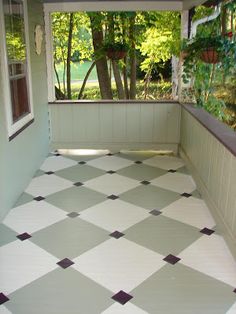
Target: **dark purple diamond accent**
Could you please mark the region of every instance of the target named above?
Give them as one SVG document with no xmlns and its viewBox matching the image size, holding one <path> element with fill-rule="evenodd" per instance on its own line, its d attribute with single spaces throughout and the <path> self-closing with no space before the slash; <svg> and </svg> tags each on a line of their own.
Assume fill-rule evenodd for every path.
<svg viewBox="0 0 236 314">
<path fill-rule="evenodd" d="M 115 200 L 119 198 L 120 197 L 115 195 L 111 195 L 107 197 L 108 199 Z"/>
<path fill-rule="evenodd" d="M 114 231 L 114 232 L 110 234 L 110 236 L 115 238 L 118 239 L 123 236 L 124 236 L 124 234 L 118 231 Z"/>
<path fill-rule="evenodd" d="M 70 260 L 71 259 L 66 258 L 62 260 L 57 263 L 58 265 L 64 269 L 65 269 L 74 264 L 75 263 Z"/>
<path fill-rule="evenodd" d="M 83 165 L 87 163 L 85 161 L 81 161 L 77 163 L 81 165 Z"/>
<path fill-rule="evenodd" d="M 192 194 L 189 194 L 184 192 L 184 193 L 181 194 L 181 196 L 188 198 L 192 196 Z"/>
<path fill-rule="evenodd" d="M 205 227 L 206 228 L 204 228 L 201 230 L 199 231 L 202 233 L 209 236 L 215 232 L 214 230 L 210 229 L 209 229 Z"/>
<path fill-rule="evenodd" d="M 39 201 L 41 201 L 45 199 L 44 197 L 40 196 L 36 197 L 35 196 L 34 200 Z"/>
<path fill-rule="evenodd" d="M 113 154 L 112 153 L 108 153 L 107 156 L 113 156 Z"/>
<path fill-rule="evenodd" d="M 82 182 L 77 182 L 73 184 L 75 185 L 73 186 L 77 186 L 78 187 L 84 185 Z"/>
<path fill-rule="evenodd" d="M 55 173 L 52 171 L 47 171 L 49 172 L 45 172 L 45 174 L 50 175 Z"/>
<path fill-rule="evenodd" d="M 121 289 L 118 293 L 112 296 L 112 299 L 123 305 L 127 303 L 127 302 L 133 298 L 134 297 L 128 294 L 122 290 Z"/>
<path fill-rule="evenodd" d="M 22 241 L 23 241 L 32 237 L 31 235 L 25 232 L 25 233 L 20 234 L 16 236 L 16 237 Z"/>
<path fill-rule="evenodd" d="M 142 161 L 135 161 L 136 164 L 142 164 Z"/>
<path fill-rule="evenodd" d="M 9 299 L 9 298 L 2 293 L 0 293 L 0 305 L 10 300 Z"/>
<path fill-rule="evenodd" d="M 140 183 L 144 185 L 149 185 L 151 183 L 149 181 L 145 181 L 145 180 Z"/>
<path fill-rule="evenodd" d="M 163 259 L 163 260 L 173 265 L 180 261 L 181 259 L 171 254 L 167 256 Z"/>
<path fill-rule="evenodd" d="M 117 173 L 115 171 L 111 170 L 106 172 L 109 174 L 112 174 Z"/>
<path fill-rule="evenodd" d="M 158 210 L 155 210 L 155 209 L 149 212 L 149 213 L 155 216 L 157 216 L 161 214 L 162 214 L 162 212 Z"/>
<path fill-rule="evenodd" d="M 173 169 L 169 169 L 168 172 L 173 173 L 175 173 L 177 171 Z"/>
<path fill-rule="evenodd" d="M 79 216 L 80 215 L 76 212 L 72 212 L 66 215 L 71 218 L 75 218 Z"/>
<path fill-rule="evenodd" d="M 233 292 L 236 293 L 236 289 L 234 289 Z"/>
<path fill-rule="evenodd" d="M 55 156 L 61 156 L 61 154 L 60 153 L 56 153 Z"/>
</svg>

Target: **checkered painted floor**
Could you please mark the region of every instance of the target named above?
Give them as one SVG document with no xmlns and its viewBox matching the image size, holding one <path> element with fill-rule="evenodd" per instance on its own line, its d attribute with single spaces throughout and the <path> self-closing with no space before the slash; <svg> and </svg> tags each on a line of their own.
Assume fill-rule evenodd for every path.
<svg viewBox="0 0 236 314">
<path fill-rule="evenodd" d="M 0 226 L 0 314 L 117 314 L 236 314 L 236 264 L 207 207 L 197 191 L 193 180 L 181 159 L 174 157 L 156 155 L 150 152 L 142 153 L 128 152 L 94 156 L 65 156 L 55 153 L 48 157 L 27 188 L 25 192 Z"/>
</svg>

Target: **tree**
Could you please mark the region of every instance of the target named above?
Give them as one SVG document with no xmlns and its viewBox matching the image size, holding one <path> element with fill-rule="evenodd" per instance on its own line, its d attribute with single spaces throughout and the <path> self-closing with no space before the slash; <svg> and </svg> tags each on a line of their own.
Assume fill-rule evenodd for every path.
<svg viewBox="0 0 236 314">
<path fill-rule="evenodd" d="M 103 30 L 103 16 L 101 12 L 98 12 L 94 13 L 89 13 L 89 18 L 90 16 L 92 34 L 93 42 L 94 52 L 96 63 L 97 74 L 99 83 L 100 91 L 102 99 L 112 99 L 113 97 L 112 95 L 111 84 L 109 76 L 107 61 L 105 56 L 103 52 L 104 43 Z"/>
<path fill-rule="evenodd" d="M 71 90 L 70 88 L 71 84 L 70 80 L 71 80 L 70 70 L 71 64 L 71 58 L 75 52 L 79 52 L 80 60 L 87 59 L 92 59 L 93 51 L 93 47 L 91 37 L 92 36 L 84 38 L 81 34 L 85 31 L 91 34 L 90 23 L 89 18 L 87 14 L 83 12 L 77 12 L 73 13 L 53 13 L 52 16 L 53 49 L 54 55 L 54 69 L 56 76 L 58 88 L 59 90 L 57 94 L 64 95 L 64 98 L 71 98 Z M 62 74 L 62 87 L 60 83 L 60 79 L 58 71 L 58 66 L 62 63 L 63 67 Z"/>
</svg>

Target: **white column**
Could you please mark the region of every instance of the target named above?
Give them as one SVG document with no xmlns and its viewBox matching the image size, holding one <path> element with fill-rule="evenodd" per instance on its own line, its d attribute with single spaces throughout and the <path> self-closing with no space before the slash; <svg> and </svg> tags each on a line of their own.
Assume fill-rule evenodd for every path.
<svg viewBox="0 0 236 314">
<path fill-rule="evenodd" d="M 183 10 L 181 13 L 181 40 L 185 38 L 188 38 L 189 20 L 189 10 Z M 183 87 L 188 87 L 183 83 L 182 78 L 182 71 L 183 61 L 180 57 L 179 64 L 179 72 L 178 89 L 178 96 L 180 103 L 183 99 L 182 94 L 182 92 Z"/>
</svg>

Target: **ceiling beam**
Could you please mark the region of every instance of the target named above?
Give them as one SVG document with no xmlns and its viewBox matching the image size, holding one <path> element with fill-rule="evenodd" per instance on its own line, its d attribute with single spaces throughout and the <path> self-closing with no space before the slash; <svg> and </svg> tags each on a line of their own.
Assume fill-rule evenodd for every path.
<svg viewBox="0 0 236 314">
<path fill-rule="evenodd" d="M 66 12 L 73 11 L 135 11 L 149 11 L 153 10 L 158 11 L 158 10 L 165 11 L 182 11 L 183 7 L 182 1 L 177 0 L 171 1 L 143 1 L 139 0 L 133 1 L 126 0 L 120 1 L 96 1 L 92 0 L 80 1 L 73 1 L 67 2 L 52 0 L 44 0 L 44 6 L 49 12 L 58 11 L 56 12 L 68 11 Z"/>
</svg>

